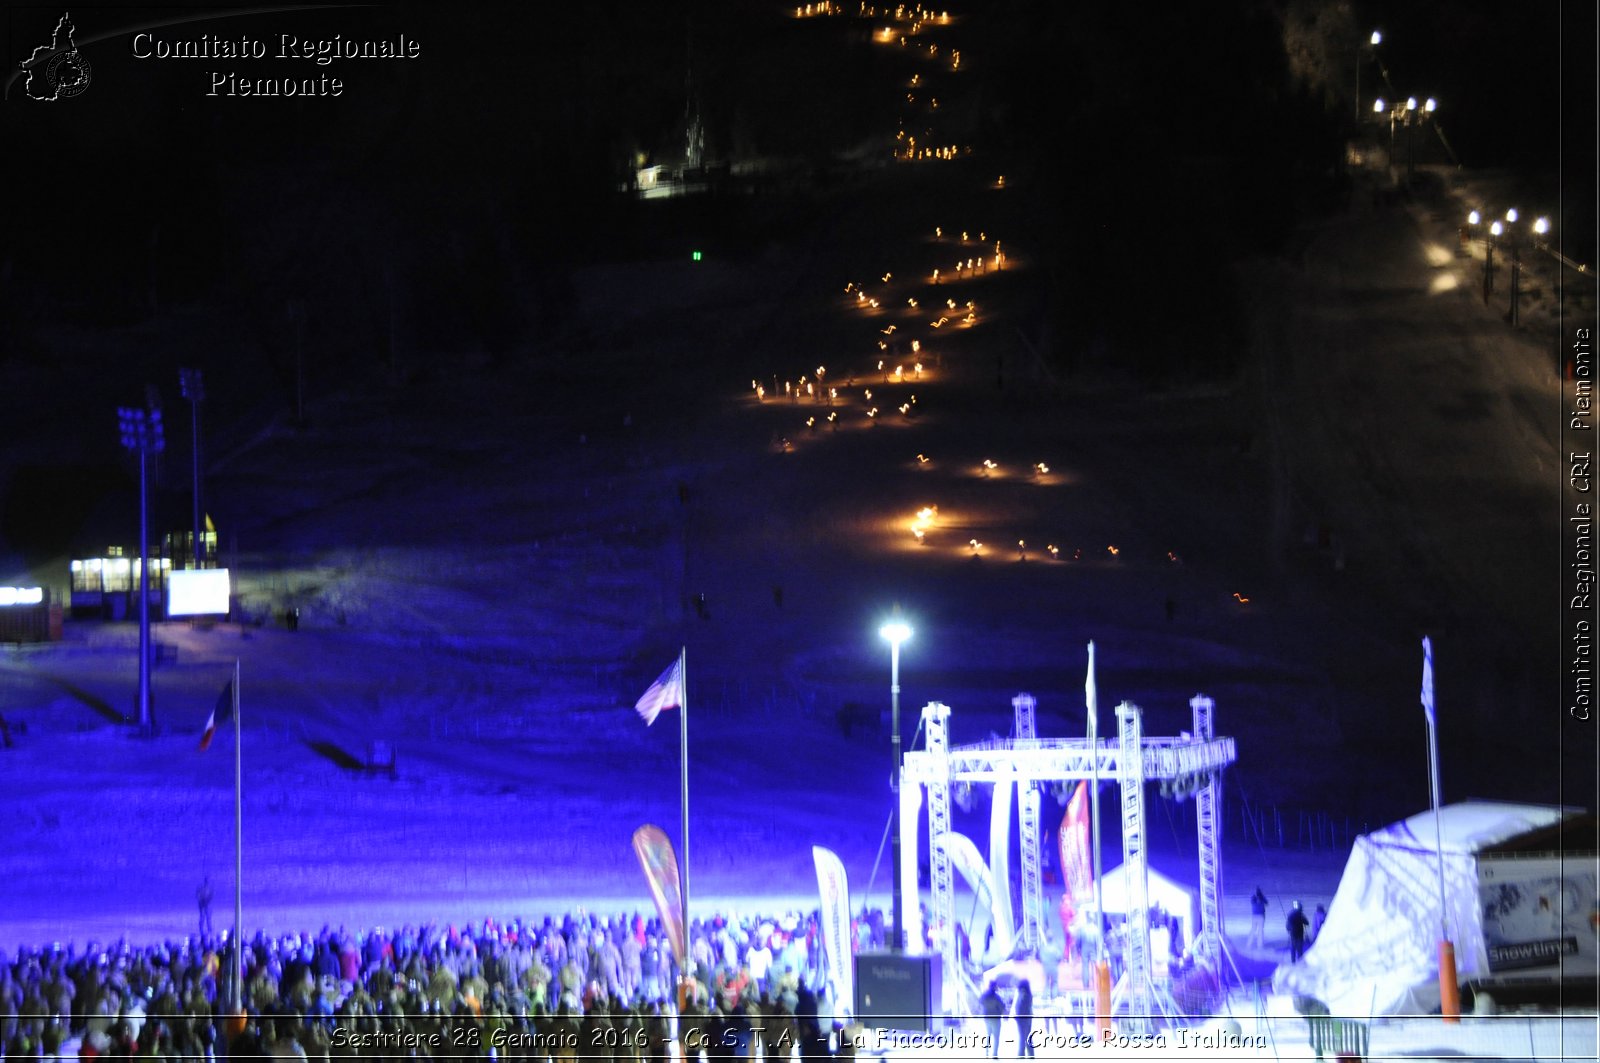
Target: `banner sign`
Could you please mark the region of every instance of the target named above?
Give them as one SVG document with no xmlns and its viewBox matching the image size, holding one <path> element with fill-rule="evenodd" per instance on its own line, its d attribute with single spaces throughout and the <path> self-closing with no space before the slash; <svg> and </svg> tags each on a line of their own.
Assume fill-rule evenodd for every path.
<svg viewBox="0 0 1600 1063">
<path fill-rule="evenodd" d="M 1515 978 L 1592 977 L 1597 966 L 1595 928 L 1600 909 L 1597 905 L 1597 877 L 1592 860 L 1482 856 L 1478 861 L 1478 883 L 1484 945 L 1490 973 Z"/>
</svg>

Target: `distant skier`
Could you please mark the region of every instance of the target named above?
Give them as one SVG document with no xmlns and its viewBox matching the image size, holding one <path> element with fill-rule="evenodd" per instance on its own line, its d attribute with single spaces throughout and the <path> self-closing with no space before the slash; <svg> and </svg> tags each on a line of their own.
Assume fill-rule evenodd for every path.
<svg viewBox="0 0 1600 1063">
<path fill-rule="evenodd" d="M 1327 913 L 1325 907 L 1319 903 L 1313 913 L 1310 932 L 1310 941 L 1313 943 L 1320 938 L 1321 932 L 1327 918 Z"/>
</svg>

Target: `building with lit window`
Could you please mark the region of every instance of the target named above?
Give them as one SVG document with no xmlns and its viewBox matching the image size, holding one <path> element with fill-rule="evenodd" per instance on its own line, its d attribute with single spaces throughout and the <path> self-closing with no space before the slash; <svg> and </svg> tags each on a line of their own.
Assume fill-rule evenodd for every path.
<svg viewBox="0 0 1600 1063">
<path fill-rule="evenodd" d="M 140 560 L 134 547 L 110 546 L 103 555 L 76 559 L 70 561 L 71 615 L 74 619 L 126 620 L 137 617 L 140 585 Z M 150 600 L 152 616 L 165 617 L 169 573 L 175 569 L 216 567 L 218 538 L 209 520 L 201 537 L 199 558 L 194 557 L 192 530 L 166 534 L 159 547 L 152 545 L 148 551 L 150 563 Z"/>
</svg>

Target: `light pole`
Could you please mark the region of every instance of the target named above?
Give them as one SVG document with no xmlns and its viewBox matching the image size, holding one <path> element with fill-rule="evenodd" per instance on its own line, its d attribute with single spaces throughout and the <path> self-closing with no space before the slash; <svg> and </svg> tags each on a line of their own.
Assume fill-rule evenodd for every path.
<svg viewBox="0 0 1600 1063">
<path fill-rule="evenodd" d="M 891 741 L 893 768 L 892 780 L 896 796 L 892 806 L 892 841 L 891 858 L 892 906 L 890 938 L 890 949 L 894 952 L 903 952 L 903 902 L 900 870 L 901 864 L 901 831 L 898 790 L 900 785 L 902 764 L 899 707 L 900 686 L 898 673 L 900 645 L 911 637 L 912 630 L 900 617 L 896 616 L 880 628 L 880 635 L 891 644 Z"/>
<path fill-rule="evenodd" d="M 1517 327 L 1519 318 L 1520 250 L 1514 227 L 1519 215 L 1516 208 L 1511 208 L 1506 213 L 1505 217 L 1508 227 L 1507 233 L 1510 252 L 1510 299 L 1507 319 L 1510 325 Z"/>
<path fill-rule="evenodd" d="M 1357 50 L 1355 76 L 1355 107 L 1356 121 L 1359 128 L 1362 118 L 1360 82 L 1363 59 L 1367 51 L 1374 49 L 1382 42 L 1382 36 L 1380 31 L 1374 29 L 1366 46 L 1358 46 Z"/>
<path fill-rule="evenodd" d="M 1419 112 L 1414 96 L 1407 101 L 1407 176 L 1408 184 L 1414 177 L 1416 149 L 1416 128 L 1425 120 L 1430 119 L 1437 108 L 1437 100 L 1430 96 L 1423 102 Z"/>
<path fill-rule="evenodd" d="M 1484 277 L 1482 285 L 1483 293 L 1483 302 L 1487 305 L 1492 288 L 1492 267 L 1493 245 L 1491 238 L 1486 231 L 1484 238 L 1485 246 L 1485 264 Z M 1478 226 L 1482 223 L 1482 214 L 1475 209 L 1469 212 L 1467 219 L 1471 234 L 1476 235 Z"/>
<path fill-rule="evenodd" d="M 192 500 L 193 506 L 192 521 L 191 568 L 201 569 L 203 549 L 201 518 L 200 463 L 199 406 L 204 397 L 202 374 L 199 369 L 180 369 L 180 383 L 183 396 L 190 401 L 192 416 Z"/>
<path fill-rule="evenodd" d="M 1511 255 L 1510 272 L 1510 298 L 1508 320 L 1513 327 L 1519 326 L 1520 317 L 1520 242 L 1514 228 L 1508 228 L 1508 241 Z M 1534 237 L 1533 246 L 1537 248 L 1540 243 L 1540 238 L 1548 234 L 1550 227 L 1549 217 L 1541 216 L 1534 220 L 1530 227 Z M 1508 226 L 1514 226 L 1519 216 L 1515 207 L 1507 211 L 1505 217 Z"/>
<path fill-rule="evenodd" d="M 1520 260 L 1518 243 L 1513 240 L 1512 247 L 1511 298 L 1510 307 L 1510 323 L 1514 326 L 1519 325 L 1520 313 L 1519 309 L 1520 295 Z M 1550 225 L 1548 217 L 1540 216 L 1532 224 L 1531 229 L 1535 237 L 1532 245 L 1537 249 L 1540 244 L 1539 238 L 1549 233 Z"/>
<path fill-rule="evenodd" d="M 1501 236 L 1505 237 L 1510 267 L 1510 291 L 1507 321 L 1515 327 L 1520 323 L 1520 241 L 1516 226 L 1520 218 L 1519 210 L 1514 207 L 1507 210 L 1502 219 L 1496 219 L 1489 224 L 1485 236 L 1485 262 L 1483 284 L 1483 302 L 1487 305 L 1493 292 L 1494 253 Z M 1550 219 L 1544 215 L 1535 219 L 1529 227 L 1533 235 L 1532 246 L 1543 250 L 1542 238 L 1550 232 Z M 1484 219 L 1479 210 L 1471 210 L 1467 218 L 1469 226 L 1474 230 Z"/>
<path fill-rule="evenodd" d="M 1490 296 L 1494 289 L 1494 243 L 1506 229 L 1499 221 L 1490 221 L 1490 233 L 1483 238 L 1483 306 L 1490 304 Z"/>
<path fill-rule="evenodd" d="M 140 503 L 139 674 L 138 707 L 138 726 L 142 734 L 149 735 L 153 730 L 150 689 L 149 581 L 148 460 L 150 452 L 159 453 L 164 447 L 164 436 L 160 409 L 152 403 L 148 409 L 118 408 L 122 446 L 139 454 Z"/>
</svg>

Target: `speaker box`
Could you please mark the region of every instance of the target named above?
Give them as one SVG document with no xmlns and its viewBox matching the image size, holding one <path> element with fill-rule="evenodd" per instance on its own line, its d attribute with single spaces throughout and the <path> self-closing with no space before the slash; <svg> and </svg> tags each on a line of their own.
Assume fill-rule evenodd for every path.
<svg viewBox="0 0 1600 1063">
<path fill-rule="evenodd" d="M 858 1022 L 867 1028 L 904 1031 L 931 1032 L 936 1028 L 941 992 L 940 956 L 936 955 L 910 955 L 894 953 L 863 953 L 855 956 L 855 1014 Z"/>
</svg>

